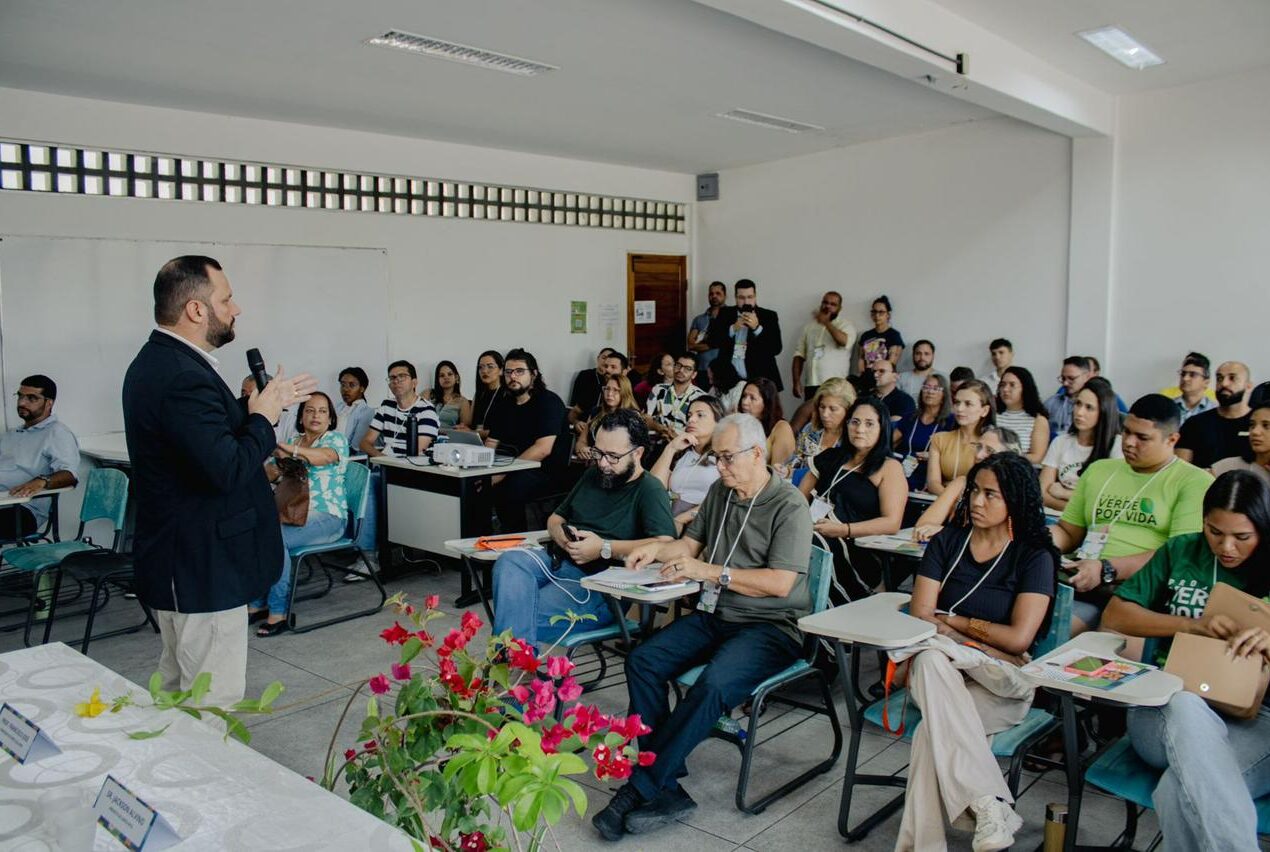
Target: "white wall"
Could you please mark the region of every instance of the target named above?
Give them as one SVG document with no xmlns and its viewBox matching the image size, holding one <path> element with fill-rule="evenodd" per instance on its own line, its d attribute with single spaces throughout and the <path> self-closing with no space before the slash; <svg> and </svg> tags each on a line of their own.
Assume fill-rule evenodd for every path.
<svg viewBox="0 0 1270 852">
<path fill-rule="evenodd" d="M 1111 349 L 1118 383 L 1135 395 L 1176 382 L 1175 372 L 1187 350 L 1201 350 L 1216 363 L 1229 358 L 1248 362 L 1256 380 L 1270 377 L 1270 95 L 1270 68 L 1122 99 L 1117 137 Z"/>
<path fill-rule="evenodd" d="M 567 382 L 607 342 L 600 334 L 596 307 L 603 302 L 626 305 L 626 252 L 689 253 L 689 235 L 259 207 L 226 204 L 58 196 L 0 192 L 0 234 L 384 248 L 388 251 L 390 286 L 383 312 L 391 354 L 413 360 L 428 377 L 438 358 L 455 360 L 469 391 L 479 351 L 523 345 L 536 353 L 550 385 L 567 394 Z M 0 87 L 1 134 L 17 139 L 494 183 L 688 202 L 695 196 L 692 176 L 405 138 L 57 96 Z M 270 340 L 269 317 L 244 315 L 238 321 L 238 336 L 294 370 L 305 365 L 287 363 L 285 341 Z M 339 304 L 295 306 L 313 316 L 313 334 L 329 335 L 334 343 L 358 330 L 340 327 Z M 570 299 L 587 299 L 591 313 L 588 335 L 567 334 Z M 386 396 L 383 364 L 366 364 L 374 395 Z M 237 290 L 266 286 L 266 282 L 242 280 L 226 270 Z M 74 300 L 75 282 L 49 282 Z M 323 388 L 336 391 L 336 376 L 322 376 Z M 625 348 L 624 321 L 613 344 Z M 358 282 L 348 281 L 348 298 L 357 298 Z M 30 373 L 38 370 L 38 353 L 31 353 Z"/>
<path fill-rule="evenodd" d="M 1032 369 L 1043 391 L 1052 387 L 1065 340 L 1071 164 L 1070 140 L 1006 118 L 844 148 L 789 160 L 721 172 L 721 201 L 698 204 L 696 269 L 701 280 L 752 277 L 758 284 L 759 303 L 780 311 L 786 349 L 780 364 L 786 374 L 799 329 L 826 289 L 838 289 L 859 333 L 871 327 L 867 311 L 873 297 L 886 292 L 894 306 L 893 323 L 909 343 L 924 336 L 937 344 L 936 366 L 945 372 L 960 364 L 986 370 L 988 341 L 1002 335 L 1014 341 L 1017 363 Z M 704 287 L 694 287 L 693 305 L 704 304 Z"/>
</svg>

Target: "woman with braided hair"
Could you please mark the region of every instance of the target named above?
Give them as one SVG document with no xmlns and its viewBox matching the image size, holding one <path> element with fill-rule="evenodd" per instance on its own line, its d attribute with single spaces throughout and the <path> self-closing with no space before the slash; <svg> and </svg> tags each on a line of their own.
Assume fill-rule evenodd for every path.
<svg viewBox="0 0 1270 852">
<path fill-rule="evenodd" d="M 934 624 L 939 634 L 1009 664 L 1019 665 L 1049 618 L 1060 559 L 1047 533 L 1041 493 L 1030 463 L 1020 455 L 1005 452 L 980 460 L 967 474 L 970 485 L 950 524 L 930 540 L 914 583 L 910 614 Z M 923 721 L 914 733 L 904 812 L 896 849 L 945 849 L 943 812 L 956 827 L 974 825 L 974 851 L 1009 848 L 1022 823 L 990 747 L 989 736 L 1022 722 L 1032 703 L 1031 689 L 1004 696 L 967 677 L 942 650 L 932 647 L 912 655 L 908 681 L 911 696 L 923 711 Z"/>
</svg>

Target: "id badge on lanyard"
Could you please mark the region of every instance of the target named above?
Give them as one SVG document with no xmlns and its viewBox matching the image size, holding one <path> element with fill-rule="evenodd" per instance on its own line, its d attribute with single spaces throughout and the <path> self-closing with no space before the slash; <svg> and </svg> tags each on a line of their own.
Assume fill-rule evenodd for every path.
<svg viewBox="0 0 1270 852">
<path fill-rule="evenodd" d="M 1099 560 L 1109 538 L 1110 525 L 1098 530 L 1089 530 L 1076 554 L 1079 559 L 1086 560 Z"/>
<path fill-rule="evenodd" d="M 710 614 L 714 613 L 717 607 L 721 589 L 718 584 L 708 581 L 703 581 L 701 590 L 697 607 L 698 610 Z"/>
<path fill-rule="evenodd" d="M 718 584 L 710 581 L 703 581 L 699 598 L 697 609 L 712 615 L 718 604 L 722 589 Z M 726 568 L 736 550 L 746 526 L 751 512 L 759 499 L 757 493 L 751 500 L 744 516 L 740 527 L 737 531 L 735 540 L 721 564 Z M 730 497 L 728 502 L 725 506 L 712 548 L 706 561 L 712 563 L 721 542 L 731 502 Z"/>
<path fill-rule="evenodd" d="M 809 509 L 812 521 L 814 523 L 826 517 L 832 513 L 834 506 L 829 501 L 817 495 L 809 505 Z"/>
<path fill-rule="evenodd" d="M 911 477 L 920 464 L 920 460 L 914 455 L 910 454 L 905 456 L 902 460 L 902 467 L 906 478 Z"/>
</svg>

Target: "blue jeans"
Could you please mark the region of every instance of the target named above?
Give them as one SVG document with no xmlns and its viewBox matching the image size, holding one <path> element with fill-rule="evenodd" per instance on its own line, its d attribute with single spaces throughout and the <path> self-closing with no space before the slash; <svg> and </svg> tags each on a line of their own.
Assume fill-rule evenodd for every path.
<svg viewBox="0 0 1270 852">
<path fill-rule="evenodd" d="M 581 588 L 580 581 L 585 575 L 576 565 L 564 559 L 554 567 L 547 550 L 536 549 L 530 552 L 512 550 L 500 555 L 494 566 L 493 579 L 494 634 L 510 629 L 513 636 L 534 644 L 552 642 L 559 638 L 569 626 L 568 621 L 550 625 L 551 616 L 561 615 L 570 610 L 579 615 L 594 615 L 597 620 L 580 622 L 574 631 L 595 629 L 613 622 L 612 612 L 604 595 Z M 553 582 L 544 570 L 543 564 L 549 569 L 557 582 Z"/>
<path fill-rule="evenodd" d="M 381 494 L 384 488 L 382 481 L 383 477 L 382 471 L 379 465 L 370 465 L 370 476 L 367 484 L 368 490 L 366 512 L 361 524 L 356 544 L 357 549 L 361 551 L 375 553 L 378 548 L 377 523 L 380 506 Z"/>
<path fill-rule="evenodd" d="M 282 525 L 283 549 L 283 566 L 281 575 L 269 590 L 267 597 L 251 602 L 250 607 L 257 610 L 266 606 L 272 616 L 288 614 L 289 583 L 292 568 L 291 551 L 304 546 L 329 543 L 338 539 L 345 533 L 346 519 L 319 512 L 310 512 L 305 526 Z"/>
<path fill-rule="evenodd" d="M 1270 792 L 1270 709 L 1263 705 L 1254 719 L 1240 720 L 1221 717 L 1195 694 L 1180 691 L 1163 707 L 1136 707 L 1128 712 L 1128 729 L 1134 749 L 1145 762 L 1164 771 L 1153 795 L 1165 850 L 1258 850 L 1257 819 L 1253 799 Z"/>
<path fill-rule="evenodd" d="M 757 685 L 795 662 L 802 651 L 800 644 L 772 624 L 761 622 L 736 623 L 724 621 L 711 614 L 698 611 L 677 619 L 634 649 L 626 661 L 626 675 L 631 708 L 653 731 L 640 741 L 640 748 L 657 754 L 653 766 L 636 768 L 629 781 L 645 800 L 652 800 L 658 792 L 677 788 L 679 778 L 687 774 L 686 757 L 708 735 L 719 717 L 747 700 Z M 702 663 L 707 666 L 693 686 L 671 711 L 668 694 L 671 680 Z"/>
</svg>

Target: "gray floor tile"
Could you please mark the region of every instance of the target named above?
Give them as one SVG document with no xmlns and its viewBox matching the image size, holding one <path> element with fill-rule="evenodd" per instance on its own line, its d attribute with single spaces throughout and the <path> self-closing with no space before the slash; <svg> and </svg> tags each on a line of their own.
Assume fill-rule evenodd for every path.
<svg viewBox="0 0 1270 852">
<path fill-rule="evenodd" d="M 736 848 L 736 843 L 679 821 L 649 834 L 628 836 L 612 848 L 633 852 L 652 850 L 659 852 L 723 852 Z M 606 845 L 590 823 L 591 816 L 608 804 L 615 786 L 599 790 L 586 785 L 588 801 L 587 813 L 581 820 L 574 814 L 567 815 L 554 829 L 555 838 L 563 850 L 593 849 Z M 698 799 L 698 812 L 706 806 Z"/>
</svg>

